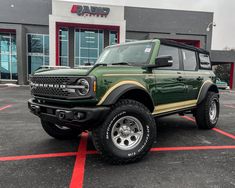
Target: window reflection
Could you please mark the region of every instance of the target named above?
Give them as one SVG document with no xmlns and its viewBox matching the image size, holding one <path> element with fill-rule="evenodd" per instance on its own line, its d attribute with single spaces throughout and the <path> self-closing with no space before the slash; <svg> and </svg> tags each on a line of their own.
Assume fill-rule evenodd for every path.
<svg viewBox="0 0 235 188">
<path fill-rule="evenodd" d="M 69 43 L 68 38 L 68 28 L 60 28 L 59 33 L 59 45 L 60 49 L 59 60 L 60 62 L 58 63 L 62 66 L 68 66 L 68 41 Z"/>
<path fill-rule="evenodd" d="M 109 45 L 113 45 L 118 43 L 118 32 L 116 31 L 110 31 L 109 34 Z"/>
<path fill-rule="evenodd" d="M 17 56 L 16 55 L 12 55 L 11 58 L 12 61 L 11 66 L 12 78 L 13 80 L 17 80 L 18 79 L 17 64 Z"/>
<path fill-rule="evenodd" d="M 48 55 L 49 57 L 49 36 L 48 35 L 44 35 L 44 55 Z"/>
<path fill-rule="evenodd" d="M 28 35 L 28 52 L 33 53 L 43 53 L 43 35 Z"/>
<path fill-rule="evenodd" d="M 80 29 L 76 29 L 75 32 L 75 66 L 91 65 L 95 64 L 96 61 L 100 53 L 102 52 L 104 44 L 103 45 L 104 35 L 103 30 L 92 30 Z"/>
<path fill-rule="evenodd" d="M 41 66 L 43 65 L 43 56 L 28 56 L 28 61 L 29 65 L 32 65 L 29 67 L 29 71 L 32 73 Z"/>
<path fill-rule="evenodd" d="M 28 48 L 28 74 L 31 74 L 41 66 L 44 65 L 49 65 L 49 35 L 39 34 L 27 34 Z"/>
<path fill-rule="evenodd" d="M 8 54 L 1 54 L 1 79 L 10 79 L 10 55 Z"/>
<path fill-rule="evenodd" d="M 16 48 L 16 38 L 15 34 L 9 33 L 0 33 L 0 79 L 17 79 L 17 58 L 16 53 L 17 55 Z"/>
</svg>

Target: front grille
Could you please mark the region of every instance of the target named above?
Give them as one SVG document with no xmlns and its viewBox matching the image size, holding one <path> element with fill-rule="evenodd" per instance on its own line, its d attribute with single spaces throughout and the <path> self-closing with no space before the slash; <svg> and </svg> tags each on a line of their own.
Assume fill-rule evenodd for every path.
<svg viewBox="0 0 235 188">
<path fill-rule="evenodd" d="M 30 78 L 31 84 L 31 91 L 32 95 L 37 96 L 49 97 L 58 98 L 77 98 L 78 96 L 76 92 L 73 91 L 75 90 L 69 90 L 65 88 L 67 86 L 76 84 L 78 77 L 58 77 L 50 76 L 52 77 L 45 76 L 45 77 L 34 76 Z"/>
<path fill-rule="evenodd" d="M 40 87 L 35 88 L 37 89 L 32 89 L 32 94 L 35 95 L 47 95 L 54 96 L 67 97 L 69 96 L 69 92 L 59 88 L 50 88 Z"/>
<path fill-rule="evenodd" d="M 45 77 L 34 76 L 32 77 L 31 78 L 31 82 L 41 84 L 60 84 L 69 85 L 73 83 L 78 79 L 74 77 L 48 77 L 49 76 Z"/>
</svg>

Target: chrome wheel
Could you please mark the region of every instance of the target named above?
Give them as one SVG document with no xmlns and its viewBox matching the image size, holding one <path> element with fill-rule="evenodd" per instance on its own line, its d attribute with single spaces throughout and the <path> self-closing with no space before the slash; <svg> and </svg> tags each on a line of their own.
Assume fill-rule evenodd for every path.
<svg viewBox="0 0 235 188">
<path fill-rule="evenodd" d="M 143 135 L 143 127 L 140 121 L 136 118 L 132 116 L 124 116 L 117 120 L 114 125 L 111 132 L 111 137 L 113 142 L 116 147 L 122 150 L 130 150 L 134 148 L 139 144 L 142 139 Z"/>
<path fill-rule="evenodd" d="M 217 105 L 215 100 L 213 100 L 210 105 L 209 112 L 210 121 L 212 122 L 216 119 L 217 115 Z"/>
</svg>

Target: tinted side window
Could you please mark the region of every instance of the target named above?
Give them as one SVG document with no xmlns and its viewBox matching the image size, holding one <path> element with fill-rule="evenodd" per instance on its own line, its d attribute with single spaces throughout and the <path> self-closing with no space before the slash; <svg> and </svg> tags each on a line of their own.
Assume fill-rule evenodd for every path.
<svg viewBox="0 0 235 188">
<path fill-rule="evenodd" d="M 183 62 L 184 66 L 184 70 L 194 71 L 195 70 L 197 66 L 196 53 L 193 51 L 182 49 Z"/>
<path fill-rule="evenodd" d="M 170 67 L 163 67 L 159 69 L 177 70 L 179 69 L 179 53 L 178 48 L 164 45 L 161 45 L 159 50 L 158 57 L 163 56 L 172 56 L 173 60 L 173 65 Z"/>
<path fill-rule="evenodd" d="M 210 59 L 208 54 L 201 54 L 200 52 L 199 57 L 200 63 L 200 67 L 204 69 L 211 69 L 211 64 Z"/>
</svg>

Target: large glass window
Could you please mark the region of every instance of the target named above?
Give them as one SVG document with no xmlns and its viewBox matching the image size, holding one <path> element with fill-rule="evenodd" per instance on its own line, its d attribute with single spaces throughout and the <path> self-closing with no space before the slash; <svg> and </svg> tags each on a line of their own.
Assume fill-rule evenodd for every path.
<svg viewBox="0 0 235 188">
<path fill-rule="evenodd" d="M 75 29 L 75 67 L 79 66 L 88 65 L 94 65 L 99 55 L 102 51 L 104 45 L 103 42 L 104 38 L 103 34 L 103 30 L 93 30 L 79 29 Z"/>
<path fill-rule="evenodd" d="M 160 69 L 178 70 L 179 70 L 179 49 L 175 47 L 163 45 L 161 45 L 159 50 L 158 57 L 163 56 L 172 56 L 173 60 L 173 65 L 170 67 L 161 67 Z"/>
<path fill-rule="evenodd" d="M 59 60 L 59 64 L 62 66 L 68 66 L 68 57 L 69 49 L 68 51 L 69 45 L 69 39 L 68 34 L 69 36 L 68 28 L 60 28 L 59 33 L 59 45 L 60 49 Z"/>
<path fill-rule="evenodd" d="M 182 49 L 183 62 L 184 66 L 184 70 L 194 71 L 196 69 L 197 63 L 196 57 L 196 53 L 193 51 Z"/>
<path fill-rule="evenodd" d="M 109 45 L 113 45 L 118 43 L 118 32 L 116 31 L 110 31 L 109 34 Z"/>
<path fill-rule="evenodd" d="M 16 42 L 16 35 L 11 33 L 0 33 L 0 79 L 11 79 L 15 80 L 18 78 L 17 71 L 17 61 Z"/>
<path fill-rule="evenodd" d="M 49 65 L 49 35 L 39 34 L 27 34 L 28 54 L 28 74 L 30 74 L 32 73 L 41 66 L 44 65 Z"/>
</svg>

